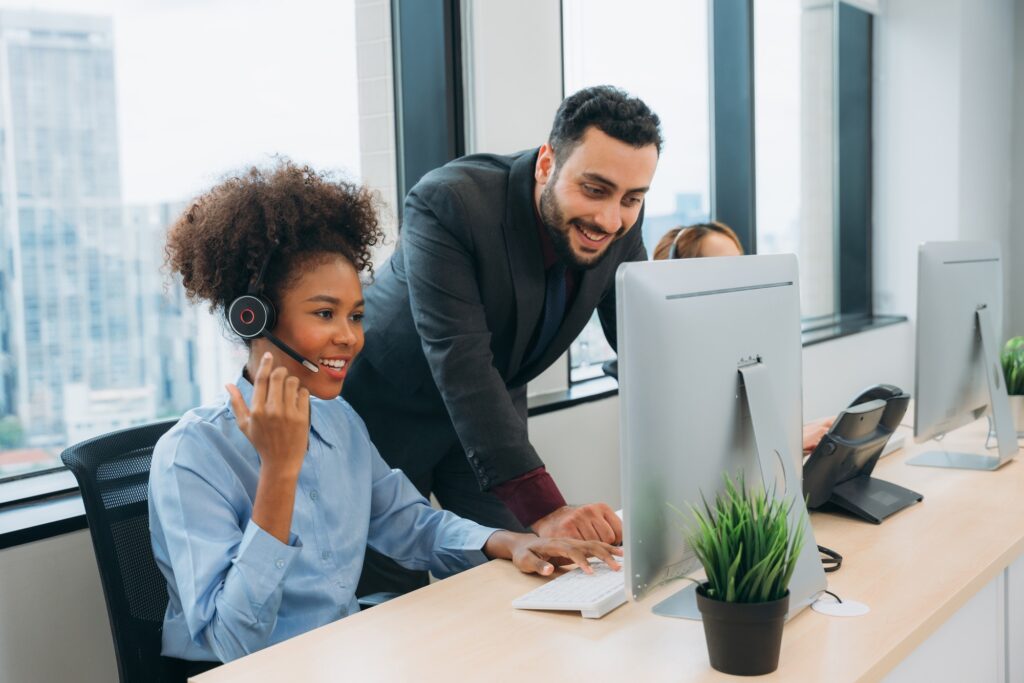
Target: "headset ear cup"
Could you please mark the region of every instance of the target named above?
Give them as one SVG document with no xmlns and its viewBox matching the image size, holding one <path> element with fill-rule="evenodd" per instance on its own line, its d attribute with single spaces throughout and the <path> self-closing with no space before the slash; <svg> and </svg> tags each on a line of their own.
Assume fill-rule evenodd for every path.
<svg viewBox="0 0 1024 683">
<path fill-rule="evenodd" d="M 244 339 L 251 339 L 261 336 L 265 332 L 273 328 L 275 313 L 273 306 L 266 299 L 252 295 L 244 295 L 235 299 L 229 307 L 227 316 L 230 327 L 237 334 Z"/>
<path fill-rule="evenodd" d="M 678 258 L 678 245 L 680 237 L 687 231 L 687 227 L 682 227 L 676 234 L 672 242 L 668 257 L 668 260 L 673 260 Z"/>
</svg>

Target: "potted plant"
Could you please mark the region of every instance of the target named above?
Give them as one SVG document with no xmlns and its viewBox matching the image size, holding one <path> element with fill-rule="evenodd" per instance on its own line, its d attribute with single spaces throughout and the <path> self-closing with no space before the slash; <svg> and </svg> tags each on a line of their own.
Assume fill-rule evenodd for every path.
<svg viewBox="0 0 1024 683">
<path fill-rule="evenodd" d="M 804 519 L 792 529 L 788 518 L 794 501 L 786 502 L 767 495 L 763 489 L 748 490 L 741 475 L 736 482 L 726 474 L 724 491 L 719 494 L 711 506 L 702 496 L 703 510 L 690 506 L 695 523 L 686 535 L 706 573 L 706 580 L 698 583 L 697 602 L 703 621 L 710 662 L 714 669 L 733 675 L 758 675 L 773 672 L 778 666 L 783 626 L 789 605 L 789 586 L 804 539 Z"/>
<path fill-rule="evenodd" d="M 1015 428 L 1018 436 L 1024 435 L 1024 337 L 1019 336 L 1008 339 L 1001 353 L 1001 360 Z"/>
</svg>

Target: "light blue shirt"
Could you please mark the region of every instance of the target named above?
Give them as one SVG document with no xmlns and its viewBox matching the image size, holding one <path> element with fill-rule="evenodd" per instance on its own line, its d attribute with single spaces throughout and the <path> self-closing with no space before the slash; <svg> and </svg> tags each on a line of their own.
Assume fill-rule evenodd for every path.
<svg viewBox="0 0 1024 683">
<path fill-rule="evenodd" d="M 342 398 L 329 401 L 312 399 L 309 445 L 298 480 L 289 544 L 282 543 L 251 520 L 260 469 L 259 455 L 237 425 L 227 397 L 221 403 L 191 410 L 158 442 L 154 450 L 149 485 L 150 526 L 155 560 L 168 582 L 169 603 L 164 619 L 162 654 L 190 660 L 229 661 L 359 611 L 354 592 L 361 572 L 367 544 L 409 569 L 428 570 L 441 578 L 486 561 L 482 548 L 493 530 L 431 507 L 401 471 L 388 468 L 371 442 L 363 422 Z M 241 377 L 235 382 L 250 405 L 253 386 Z"/>
</svg>

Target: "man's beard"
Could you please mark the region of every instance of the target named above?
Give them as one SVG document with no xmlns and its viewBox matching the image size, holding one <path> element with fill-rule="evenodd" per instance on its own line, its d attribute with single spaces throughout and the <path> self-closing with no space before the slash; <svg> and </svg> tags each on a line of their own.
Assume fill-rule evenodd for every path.
<svg viewBox="0 0 1024 683">
<path fill-rule="evenodd" d="M 566 221 L 553 189 L 557 178 L 557 173 L 551 179 L 542 191 L 539 204 L 540 217 L 551 239 L 554 250 L 559 259 L 571 267 L 582 270 L 595 268 L 606 256 L 610 247 L 610 243 L 615 241 L 625 232 L 622 228 L 609 238 L 609 244 L 602 251 L 586 260 L 572 250 L 569 231 L 574 230 L 573 223 Z M 593 232 L 604 233 L 602 229 L 592 224 L 581 221 L 577 221 L 585 228 Z"/>
</svg>

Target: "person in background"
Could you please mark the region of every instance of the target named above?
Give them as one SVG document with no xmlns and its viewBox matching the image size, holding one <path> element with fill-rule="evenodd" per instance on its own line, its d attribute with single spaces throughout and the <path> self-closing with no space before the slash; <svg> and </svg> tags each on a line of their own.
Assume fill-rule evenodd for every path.
<svg viewBox="0 0 1024 683">
<path fill-rule="evenodd" d="M 653 255 L 654 260 L 685 258 L 739 256 L 744 255 L 744 250 L 738 236 L 729 226 L 717 221 L 673 228 L 666 232 L 655 247 Z M 804 455 L 809 455 L 832 426 L 835 417 L 830 417 L 817 420 L 803 426 L 802 448 Z"/>
<path fill-rule="evenodd" d="M 732 229 L 723 223 L 716 221 L 672 228 L 660 239 L 654 250 L 653 260 L 684 258 L 730 256 L 739 256 L 745 253 L 738 237 Z"/>
<path fill-rule="evenodd" d="M 524 573 L 552 574 L 554 564 L 577 562 L 589 573 L 588 555 L 601 558 L 615 570 L 621 550 L 600 542 L 547 538 L 489 528 L 431 507 L 402 472 L 385 465 L 356 412 L 339 396 L 349 368 L 364 346 L 361 272 L 372 272 L 369 249 L 381 239 L 374 197 L 366 189 L 284 162 L 269 170 L 256 169 L 226 180 L 197 199 L 169 230 L 166 249 L 169 268 L 180 275 L 188 297 L 227 314 L 229 326 L 248 346 L 248 360 L 224 398 L 187 412 L 158 442 L 153 452 L 149 486 L 150 530 L 155 561 L 167 581 L 169 599 L 162 630 L 163 655 L 197 663 L 190 673 L 245 655 L 359 611 L 355 591 L 368 546 L 408 568 L 446 576 L 493 558 L 508 558 Z"/>
</svg>

